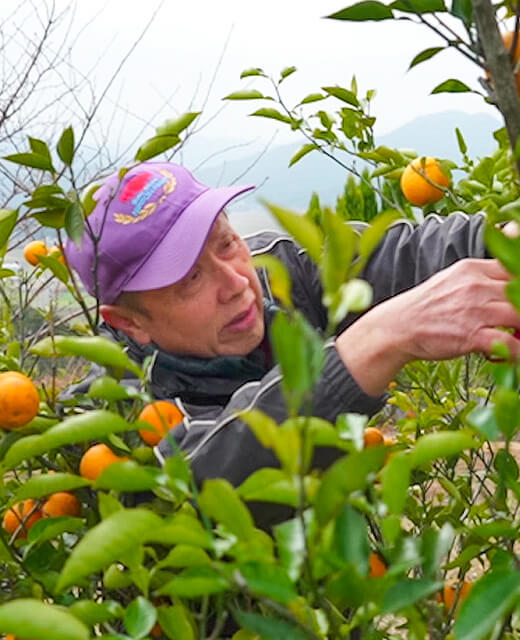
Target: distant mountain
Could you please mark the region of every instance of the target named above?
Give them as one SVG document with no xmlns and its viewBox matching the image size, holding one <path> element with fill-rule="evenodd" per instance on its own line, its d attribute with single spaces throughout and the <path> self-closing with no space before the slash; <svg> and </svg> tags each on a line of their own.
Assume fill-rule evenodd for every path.
<svg viewBox="0 0 520 640">
<path fill-rule="evenodd" d="M 304 142 L 270 148 L 263 156 L 252 155 L 203 167 L 197 171 L 197 175 L 202 181 L 214 186 L 229 184 L 240 175 L 239 184 L 256 184 L 259 188 L 251 195 L 240 200 L 233 209 L 255 211 L 255 220 L 250 220 L 245 226 L 245 231 L 258 226 L 263 226 L 268 219 L 257 199 L 263 198 L 294 210 L 305 210 L 313 191 L 317 192 L 323 204 L 333 205 L 349 174 L 332 160 L 317 152 L 312 152 L 291 168 L 287 167 L 290 159 Z M 477 158 L 491 153 L 497 145 L 492 136 L 493 131 L 500 127 L 500 120 L 486 114 L 468 114 L 461 112 L 451 111 L 419 117 L 396 130 L 376 139 L 376 144 L 399 148 L 414 149 L 420 154 L 459 161 L 460 157 L 455 131 L 458 126 L 466 141 L 470 157 Z M 255 223 L 259 211 L 260 220 Z M 358 160 L 357 169 L 362 168 Z"/>
</svg>

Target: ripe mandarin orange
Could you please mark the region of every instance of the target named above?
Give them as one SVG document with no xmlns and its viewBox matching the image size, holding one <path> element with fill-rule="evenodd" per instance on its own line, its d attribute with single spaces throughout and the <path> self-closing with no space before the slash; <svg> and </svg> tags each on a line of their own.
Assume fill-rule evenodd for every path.
<svg viewBox="0 0 520 640">
<path fill-rule="evenodd" d="M 30 378 L 19 372 L 11 371 L 0 373 L 0 427 L 7 430 L 19 428 L 31 421 L 38 413 L 40 400 L 38 392 L 34 384 Z"/>
<path fill-rule="evenodd" d="M 37 265 L 39 263 L 38 256 L 42 255 L 43 256 L 47 255 L 48 251 L 46 244 L 40 240 L 34 240 L 26 245 L 24 249 L 24 256 L 27 261 L 28 262 L 33 265 Z"/>
<path fill-rule="evenodd" d="M 49 256 L 53 257 L 63 264 L 65 264 L 65 259 L 60 247 L 56 246 L 54 246 L 49 249 L 48 254 Z"/>
<path fill-rule="evenodd" d="M 21 524 L 23 525 L 17 537 L 23 538 L 26 537 L 26 531 L 30 529 L 37 521 L 41 519 L 43 515 L 40 509 L 35 509 L 35 504 L 34 500 L 29 499 L 15 505 L 4 514 L 2 525 L 3 529 L 10 535 L 14 534 Z"/>
<path fill-rule="evenodd" d="M 146 422 L 150 425 L 151 429 L 140 429 L 139 433 L 143 441 L 152 446 L 157 445 L 162 438 L 167 434 L 170 429 L 174 427 L 182 421 L 184 416 L 178 408 L 171 402 L 161 400 L 149 404 L 145 406 L 139 415 L 138 420 Z"/>
<path fill-rule="evenodd" d="M 444 585 L 441 599 L 447 609 L 450 610 L 453 608 L 456 599 L 458 587 L 457 583 L 447 583 Z M 464 580 L 458 594 L 457 607 L 461 604 L 464 599 L 469 595 L 473 584 Z"/>
<path fill-rule="evenodd" d="M 386 572 L 386 566 L 378 553 L 371 551 L 369 557 L 369 577 L 374 578 L 379 578 L 383 576 Z"/>
<path fill-rule="evenodd" d="M 49 517 L 72 516 L 78 517 L 81 512 L 81 504 L 77 497 L 69 492 L 58 492 L 51 495 L 43 505 L 42 510 L 44 517 Z"/>
<path fill-rule="evenodd" d="M 117 456 L 109 447 L 103 444 L 97 444 L 90 447 L 83 455 L 80 461 L 80 475 L 85 478 L 92 480 L 96 480 L 106 468 L 115 463 L 124 461 L 130 458 Z"/>
<path fill-rule="evenodd" d="M 408 164 L 401 176 L 401 188 L 405 197 L 412 205 L 419 206 L 425 206 L 426 204 L 435 203 L 443 197 L 444 192 L 426 180 L 424 175 L 436 185 L 447 188 L 450 184 L 450 178 L 443 173 L 439 163 L 436 159 L 429 157 L 424 158 L 417 158 Z"/>
<path fill-rule="evenodd" d="M 378 429 L 374 427 L 367 427 L 364 432 L 364 447 L 367 448 L 373 447 L 384 444 L 384 436 L 382 432 Z"/>
</svg>

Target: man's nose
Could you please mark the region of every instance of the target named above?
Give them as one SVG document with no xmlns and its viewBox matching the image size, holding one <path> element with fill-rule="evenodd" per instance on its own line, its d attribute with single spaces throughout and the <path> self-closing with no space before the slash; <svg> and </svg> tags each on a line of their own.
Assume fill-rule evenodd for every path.
<svg viewBox="0 0 520 640">
<path fill-rule="evenodd" d="M 221 262 L 218 267 L 219 286 L 218 293 L 220 302 L 225 303 L 227 302 L 237 295 L 240 295 L 248 286 L 248 278 L 243 274 L 232 264 L 225 262 Z"/>
</svg>

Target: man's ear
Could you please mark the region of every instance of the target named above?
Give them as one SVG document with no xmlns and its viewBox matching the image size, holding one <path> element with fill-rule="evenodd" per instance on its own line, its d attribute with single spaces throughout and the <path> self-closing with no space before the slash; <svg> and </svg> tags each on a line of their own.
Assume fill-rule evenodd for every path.
<svg viewBox="0 0 520 640">
<path fill-rule="evenodd" d="M 137 342 L 144 345 L 151 343 L 151 337 L 144 326 L 143 322 L 138 314 L 130 310 L 118 305 L 100 305 L 100 313 L 106 323 L 112 327 L 126 334 Z"/>
</svg>

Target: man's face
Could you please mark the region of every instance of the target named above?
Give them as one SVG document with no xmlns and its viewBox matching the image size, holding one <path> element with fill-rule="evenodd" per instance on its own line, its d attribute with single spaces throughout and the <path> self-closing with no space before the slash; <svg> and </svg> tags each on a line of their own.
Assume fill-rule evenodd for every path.
<svg viewBox="0 0 520 640">
<path fill-rule="evenodd" d="M 262 292 L 260 282 L 252 264 L 249 248 L 231 227 L 225 215 L 220 214 L 213 226 L 204 249 L 196 263 L 184 279 L 161 289 L 147 291 L 139 293 L 139 304 L 147 313 L 148 317 L 140 313 L 139 323 L 146 336 L 167 352 L 207 357 L 222 355 L 246 355 L 259 345 L 264 335 Z"/>
</svg>

